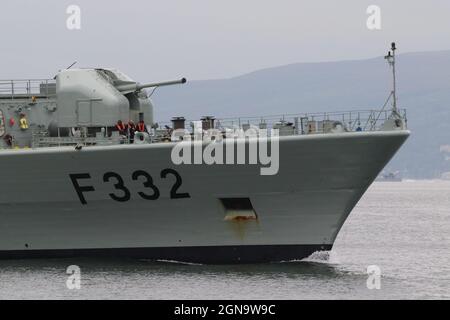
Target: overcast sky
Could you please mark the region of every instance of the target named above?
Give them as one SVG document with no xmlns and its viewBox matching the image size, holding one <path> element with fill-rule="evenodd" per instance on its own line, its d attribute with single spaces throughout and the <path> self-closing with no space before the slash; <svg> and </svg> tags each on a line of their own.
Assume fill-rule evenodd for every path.
<svg viewBox="0 0 450 320">
<path fill-rule="evenodd" d="M 450 0 L 395 0 L 307 0 L 141 0 L 108 1 L 104 0 L 2 0 L 0 6 L 1 43 L 0 48 L 0 78 L 52 77 L 57 70 L 68 66 L 75 60 L 80 67 L 116 67 L 141 82 L 172 79 L 184 76 L 190 79 L 208 79 L 234 76 L 263 68 L 298 62 L 304 62 L 367 58 L 383 55 L 392 40 L 396 40 L 400 52 L 450 49 Z M 67 7 L 73 4 L 81 8 L 81 30 L 70 30 L 66 27 Z M 366 25 L 368 5 L 378 5 L 381 9 L 381 30 L 369 30 Z"/>
</svg>

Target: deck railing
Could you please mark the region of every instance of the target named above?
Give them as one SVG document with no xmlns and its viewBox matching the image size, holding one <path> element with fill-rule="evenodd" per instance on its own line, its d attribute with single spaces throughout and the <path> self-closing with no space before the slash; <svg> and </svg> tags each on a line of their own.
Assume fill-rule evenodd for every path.
<svg viewBox="0 0 450 320">
<path fill-rule="evenodd" d="M 283 136 L 340 132 L 365 131 L 373 131 L 382 130 L 384 125 L 388 120 L 393 119 L 394 121 L 401 120 L 401 128 L 406 128 L 407 124 L 406 109 L 399 109 L 397 113 L 393 113 L 392 110 L 383 110 L 358 110 L 342 112 L 309 113 L 297 114 L 290 114 L 255 117 L 223 118 L 216 119 L 212 117 L 208 117 L 206 124 L 200 120 L 194 121 L 185 121 L 185 128 L 193 134 L 195 128 L 202 130 L 213 128 L 225 132 L 229 129 L 241 129 L 245 131 L 252 128 L 259 129 L 279 129 L 278 133 Z M 103 145 L 125 143 L 131 143 L 126 137 L 120 136 L 117 131 L 113 131 L 111 137 L 100 132 L 91 135 L 87 135 L 87 130 L 84 135 L 78 137 L 70 135 L 66 137 L 49 137 L 47 130 L 40 130 L 37 127 L 33 132 L 33 147 L 75 145 L 75 144 L 88 145 Z M 172 132 L 171 123 L 163 122 L 159 122 L 158 127 L 152 131 L 149 137 L 149 142 L 153 142 L 170 141 Z M 394 130 L 392 126 L 386 130 Z"/>
<path fill-rule="evenodd" d="M 44 96 L 48 97 L 56 94 L 56 81 L 53 79 L 19 79 L 17 80 L 0 80 L 0 97 L 5 98 L 11 98 L 11 99 L 34 95 L 37 96 Z"/>
<path fill-rule="evenodd" d="M 337 112 L 306 113 L 296 114 L 288 114 L 254 117 L 220 118 L 215 119 L 211 122 L 214 128 L 219 130 L 234 129 L 245 129 L 252 128 L 267 129 L 276 128 L 280 130 L 285 130 L 286 134 L 306 134 L 325 133 L 330 132 L 338 126 L 344 131 L 373 131 L 380 130 L 383 124 L 392 117 L 392 110 L 383 110 L 357 110 Z M 407 123 L 406 113 L 406 109 L 398 109 L 398 115 L 403 121 L 405 128 Z M 194 121 L 198 123 L 202 120 L 185 120 L 185 126 L 187 130 L 192 129 Z M 170 127 L 172 124 L 167 122 L 159 122 L 159 128 Z"/>
</svg>

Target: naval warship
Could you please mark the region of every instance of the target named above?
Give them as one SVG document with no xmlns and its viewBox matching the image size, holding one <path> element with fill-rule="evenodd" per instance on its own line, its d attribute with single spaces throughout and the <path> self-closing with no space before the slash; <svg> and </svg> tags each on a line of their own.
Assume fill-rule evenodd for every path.
<svg viewBox="0 0 450 320">
<path fill-rule="evenodd" d="M 394 85 L 384 106 L 378 110 L 320 113 L 304 113 L 265 117 L 222 119 L 208 116 L 192 121 L 180 116 L 165 124 L 154 121 L 150 90 L 161 86 L 185 83 L 186 79 L 164 82 L 143 84 L 136 82 L 118 70 L 105 68 L 71 68 L 59 71 L 53 79 L 15 80 L 0 81 L 0 165 L 4 168 L 0 188 L 0 259 L 90 256 L 106 256 L 205 263 L 244 263 L 285 261 L 305 258 L 316 251 L 331 249 L 340 229 L 353 208 L 369 186 L 409 136 L 405 110 L 397 107 L 395 87 L 395 43 L 386 57 L 394 74 Z M 261 165 L 253 162 L 232 164 L 216 162 L 174 163 L 173 156 L 175 146 L 190 143 L 172 135 L 175 130 L 182 130 L 188 138 L 196 134 L 202 137 L 210 128 L 222 133 L 231 128 L 247 131 L 252 128 L 277 130 L 263 138 L 279 155 L 278 167 L 272 172 L 262 174 Z M 224 135 L 224 139 L 192 142 L 204 150 L 211 144 L 232 146 L 225 152 L 234 156 L 229 150 L 250 148 L 253 137 L 247 136 L 229 137 Z"/>
<path fill-rule="evenodd" d="M 389 171 L 387 172 L 381 172 L 375 180 L 375 181 L 384 182 L 400 182 L 403 180 L 400 171 L 394 171 L 396 172 Z"/>
</svg>

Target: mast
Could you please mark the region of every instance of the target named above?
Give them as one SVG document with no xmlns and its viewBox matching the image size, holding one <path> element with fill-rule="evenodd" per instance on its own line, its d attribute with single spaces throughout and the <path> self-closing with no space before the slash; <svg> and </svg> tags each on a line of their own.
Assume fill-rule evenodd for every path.
<svg viewBox="0 0 450 320">
<path fill-rule="evenodd" d="M 391 110 L 395 113 L 398 113 L 397 105 L 396 86 L 396 80 L 395 61 L 395 53 L 396 47 L 395 42 L 391 42 L 391 51 L 388 51 L 388 55 L 384 57 L 388 62 L 391 67 L 392 67 L 393 79 L 393 88 L 391 94 L 393 98 L 393 104 L 392 102 L 393 110 Z"/>
</svg>

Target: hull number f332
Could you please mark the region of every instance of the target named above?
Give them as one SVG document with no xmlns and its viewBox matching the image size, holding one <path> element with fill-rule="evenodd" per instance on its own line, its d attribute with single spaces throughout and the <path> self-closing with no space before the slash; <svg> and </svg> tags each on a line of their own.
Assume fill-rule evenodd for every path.
<svg viewBox="0 0 450 320">
<path fill-rule="evenodd" d="M 114 190 L 108 194 L 111 199 L 119 202 L 125 202 L 131 200 L 131 191 L 126 185 L 121 175 L 115 172 L 110 171 L 103 174 L 103 183 L 110 183 L 114 189 Z M 157 200 L 161 194 L 159 189 L 154 183 L 152 176 L 144 170 L 137 170 L 132 173 L 131 180 L 142 182 L 142 189 L 136 193 L 143 199 L 148 200 Z M 168 168 L 160 171 L 160 177 L 163 179 L 169 178 L 169 176 L 173 176 L 175 181 L 170 190 L 170 198 L 173 199 L 190 198 L 189 193 L 179 191 L 182 184 L 182 179 L 179 173 L 173 169 Z M 92 178 L 89 173 L 78 173 L 74 174 L 68 174 L 81 203 L 86 206 L 87 202 L 84 196 L 84 192 L 91 192 L 95 191 L 94 186 L 82 184 L 80 180 Z"/>
</svg>

